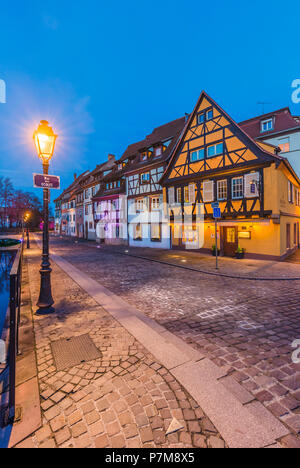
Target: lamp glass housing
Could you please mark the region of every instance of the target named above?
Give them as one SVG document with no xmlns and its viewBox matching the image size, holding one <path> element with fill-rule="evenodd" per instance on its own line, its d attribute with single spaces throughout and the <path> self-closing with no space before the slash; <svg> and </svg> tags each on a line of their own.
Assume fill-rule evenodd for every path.
<svg viewBox="0 0 300 468">
<path fill-rule="evenodd" d="M 41 121 L 37 130 L 35 131 L 33 136 L 38 156 L 43 162 L 45 164 L 49 163 L 53 155 L 56 141 L 57 135 L 55 135 L 52 128 L 50 127 L 48 121 Z"/>
</svg>

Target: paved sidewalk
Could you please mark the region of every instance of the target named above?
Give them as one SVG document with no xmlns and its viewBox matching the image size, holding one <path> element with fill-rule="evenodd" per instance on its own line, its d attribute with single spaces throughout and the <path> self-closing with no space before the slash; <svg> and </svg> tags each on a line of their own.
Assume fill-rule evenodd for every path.
<svg viewBox="0 0 300 468">
<path fill-rule="evenodd" d="M 117 321 L 102 308 L 67 275 L 57 266 L 53 264 L 52 282 L 55 293 L 56 313 L 50 316 L 34 316 L 34 321 L 41 403 L 43 423 L 40 429 L 18 445 L 19 448 L 92 447 L 100 448 L 107 447 L 119 448 L 126 447 L 199 447 L 204 448 L 209 447 L 224 448 L 225 444 L 222 438 L 198 405 L 167 370 Z M 51 349 L 51 344 L 61 339 L 65 339 L 88 334 L 102 354 L 101 358 L 72 367 L 62 371 L 57 371 Z M 36 303 L 39 285 L 39 274 L 40 250 L 33 245 L 30 253 L 26 252 L 30 281 L 32 304 Z M 184 428 L 169 435 L 165 435 L 173 419 Z"/>
<path fill-rule="evenodd" d="M 114 249 L 98 248 L 92 243 L 75 243 L 74 239 L 52 239 L 52 245 L 57 253 L 100 285 L 104 286 L 136 308 L 144 315 L 153 319 L 220 367 L 229 366 L 228 374 L 279 420 L 289 428 L 292 434 L 283 441 L 287 446 L 300 446 L 299 430 L 300 384 L 300 365 L 292 362 L 292 342 L 300 337 L 299 304 L 299 281 L 238 281 L 234 279 L 211 276 L 188 270 L 136 258 L 124 254 L 120 256 Z M 151 251 L 145 248 L 145 254 L 153 256 L 176 255 L 179 263 L 182 253 L 177 252 Z M 197 254 L 188 254 L 196 257 L 194 261 L 210 261 L 214 259 L 198 259 Z M 295 273 L 299 273 L 299 265 L 290 265 Z M 266 262 L 266 269 L 272 269 L 272 263 Z M 233 273 L 235 260 L 230 260 Z M 237 261 L 241 272 L 243 262 Z M 285 264 L 279 264 L 277 268 L 286 268 Z M 132 249 L 133 253 L 140 249 Z"/>
</svg>

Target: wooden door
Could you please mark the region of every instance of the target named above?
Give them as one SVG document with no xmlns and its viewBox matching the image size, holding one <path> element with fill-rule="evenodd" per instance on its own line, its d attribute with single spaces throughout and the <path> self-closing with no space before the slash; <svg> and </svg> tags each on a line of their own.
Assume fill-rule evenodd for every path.
<svg viewBox="0 0 300 468">
<path fill-rule="evenodd" d="M 236 251 L 238 247 L 238 231 L 237 227 L 227 227 L 227 226 L 223 228 L 223 237 L 224 235 L 223 241 L 224 256 L 234 257 Z"/>
<path fill-rule="evenodd" d="M 177 224 L 175 224 L 173 223 L 175 222 L 171 223 L 171 247 L 174 249 L 181 249 L 183 248 L 182 235 L 182 226 Z"/>
</svg>

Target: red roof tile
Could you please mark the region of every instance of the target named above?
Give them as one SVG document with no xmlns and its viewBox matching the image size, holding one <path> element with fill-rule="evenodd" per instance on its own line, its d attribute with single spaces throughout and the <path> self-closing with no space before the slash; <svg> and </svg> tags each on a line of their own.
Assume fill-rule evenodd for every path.
<svg viewBox="0 0 300 468">
<path fill-rule="evenodd" d="M 300 128 L 300 120 L 298 116 L 293 116 L 290 111 L 288 107 L 281 109 L 249 119 L 239 123 L 240 127 L 250 136 L 253 138 L 261 138 L 281 132 L 292 129 Z M 274 118 L 274 128 L 267 132 L 261 132 L 261 122 L 270 118 Z"/>
</svg>

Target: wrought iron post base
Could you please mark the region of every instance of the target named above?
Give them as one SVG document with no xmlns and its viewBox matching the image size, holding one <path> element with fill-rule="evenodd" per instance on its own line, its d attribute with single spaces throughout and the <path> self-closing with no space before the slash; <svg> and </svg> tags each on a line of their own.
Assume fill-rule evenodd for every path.
<svg viewBox="0 0 300 468">
<path fill-rule="evenodd" d="M 43 264 L 40 271 L 41 279 L 40 292 L 39 299 L 37 303 L 38 308 L 37 314 L 49 314 L 54 312 L 56 310 L 51 306 L 55 303 L 52 297 L 51 286 L 51 271 L 50 264 L 44 267 Z"/>
</svg>

